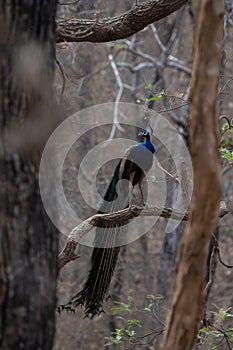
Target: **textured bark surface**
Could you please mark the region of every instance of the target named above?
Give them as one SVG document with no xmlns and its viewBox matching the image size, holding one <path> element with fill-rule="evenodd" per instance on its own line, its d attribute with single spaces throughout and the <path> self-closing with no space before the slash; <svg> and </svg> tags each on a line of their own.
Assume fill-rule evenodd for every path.
<svg viewBox="0 0 233 350">
<path fill-rule="evenodd" d="M 189 1 L 186 0 L 149 0 L 132 7 L 132 9 L 117 17 L 100 19 L 98 17 L 92 20 L 78 19 L 71 19 L 58 22 L 56 36 L 56 42 L 68 41 L 69 42 L 105 42 L 127 38 L 132 35 L 145 28 L 149 24 L 166 17 L 177 10 L 183 5 Z"/>
<path fill-rule="evenodd" d="M 194 191 L 191 206 L 191 216 L 186 228 L 181 247 L 180 262 L 175 293 L 164 346 L 164 350 L 191 350 L 196 342 L 197 331 L 202 317 L 204 296 L 204 281 L 206 264 L 211 236 L 215 229 L 218 213 L 219 202 L 221 197 L 221 188 L 219 170 L 218 141 L 218 122 L 217 113 L 219 69 L 223 36 L 223 24 L 224 4 L 222 0 L 200 0 L 196 29 L 195 44 L 194 70 L 193 74 L 190 113 L 190 143 L 194 173 Z"/>
<path fill-rule="evenodd" d="M 52 126 L 48 121 L 53 118 L 53 109 L 51 101 L 51 87 L 53 70 L 56 0 L 29 2 L 25 0 L 20 2 L 2 1 L 0 9 L 0 22 L 1 32 L 5 34 L 0 39 L 1 50 L 0 63 L 0 126 L 1 130 L 0 147 L 0 201 L 1 205 L 0 222 L 0 348 L 4 350 L 8 349 L 51 349 L 53 340 L 55 316 L 58 238 L 57 232 L 50 223 L 41 201 L 38 180 L 39 161 L 43 146 Z"/>
<path fill-rule="evenodd" d="M 71 261 L 73 261 L 79 258 L 75 252 L 79 241 L 81 237 L 88 233 L 94 226 L 99 226 L 108 227 L 114 224 L 118 224 L 123 223 L 135 217 L 140 216 L 158 216 L 166 218 L 172 218 L 176 220 L 183 221 L 187 221 L 190 214 L 189 210 L 186 212 L 169 208 L 163 208 L 149 207 L 143 210 L 143 213 L 141 207 L 132 206 L 132 207 L 108 214 L 97 214 L 87 219 L 73 229 L 67 237 L 66 243 L 63 249 L 59 255 L 59 267 L 61 268 Z M 229 212 L 224 202 L 221 202 L 218 214 L 221 218 Z M 166 253 L 169 254 L 169 251 Z"/>
</svg>

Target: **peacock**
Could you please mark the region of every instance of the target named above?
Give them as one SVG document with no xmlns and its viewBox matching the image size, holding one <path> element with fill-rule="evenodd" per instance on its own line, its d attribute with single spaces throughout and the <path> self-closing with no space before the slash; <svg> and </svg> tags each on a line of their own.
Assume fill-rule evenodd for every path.
<svg viewBox="0 0 233 350">
<path fill-rule="evenodd" d="M 93 252 L 91 257 L 90 268 L 87 279 L 81 291 L 76 294 L 69 303 L 62 306 L 62 309 L 71 310 L 80 305 L 84 307 L 84 315 L 91 318 L 103 312 L 102 302 L 108 297 L 108 292 L 115 268 L 122 243 L 127 232 L 125 232 L 127 225 L 124 223 L 105 228 L 97 227 L 96 229 Z M 150 133 L 146 130 L 141 130 L 139 136 L 143 137 L 145 141 L 132 146 L 125 151 L 124 155 L 117 165 L 111 180 L 104 196 L 104 201 L 100 208 L 99 213 L 113 212 L 128 207 L 130 204 L 132 193 L 132 188 L 139 184 L 142 199 L 143 197 L 141 184 L 145 176 L 152 166 L 155 149 L 150 139 Z"/>
</svg>

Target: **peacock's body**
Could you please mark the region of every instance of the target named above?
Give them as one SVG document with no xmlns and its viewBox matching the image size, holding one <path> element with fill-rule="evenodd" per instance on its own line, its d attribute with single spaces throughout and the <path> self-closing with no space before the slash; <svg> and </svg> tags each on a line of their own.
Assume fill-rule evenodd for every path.
<svg viewBox="0 0 233 350">
<path fill-rule="evenodd" d="M 85 307 L 84 314 L 91 317 L 99 314 L 103 311 L 102 304 L 107 295 L 110 284 L 115 268 L 120 249 L 120 244 L 125 225 L 119 224 L 106 228 L 97 228 L 95 238 L 95 247 L 92 252 L 91 265 L 87 279 L 82 289 L 70 302 L 63 306 L 65 309 L 71 309 L 80 305 Z M 153 163 L 153 155 L 155 150 L 150 140 L 150 136 L 148 131 L 142 130 L 139 135 L 145 137 L 146 141 L 130 147 L 125 153 L 123 157 L 119 162 L 115 169 L 114 174 L 104 196 L 104 202 L 100 209 L 99 213 L 113 212 L 124 208 L 129 205 L 130 197 L 131 193 L 129 183 L 133 186 L 140 185 Z"/>
</svg>

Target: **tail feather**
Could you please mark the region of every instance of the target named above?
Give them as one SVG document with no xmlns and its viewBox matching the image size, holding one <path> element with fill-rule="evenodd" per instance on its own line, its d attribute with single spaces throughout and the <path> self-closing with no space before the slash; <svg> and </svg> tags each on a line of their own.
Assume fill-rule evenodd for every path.
<svg viewBox="0 0 233 350">
<path fill-rule="evenodd" d="M 107 247 L 105 248 L 94 248 L 92 253 L 91 264 L 87 279 L 81 291 L 77 295 L 73 297 L 71 301 L 61 307 L 62 309 L 71 310 L 80 305 L 84 307 L 84 316 L 92 318 L 96 315 L 98 315 L 103 312 L 102 303 L 107 297 L 107 295 L 114 272 L 118 257 L 120 248 L 116 243 L 122 231 L 123 225 L 113 225 L 105 229 L 101 228 L 96 228 L 95 241 L 97 247 Z M 121 160 L 116 168 L 113 176 L 104 197 L 105 202 L 101 206 L 99 213 L 113 212 L 119 209 L 114 203 L 114 200 L 117 196 L 116 187 L 119 179 L 119 175 Z"/>
<path fill-rule="evenodd" d="M 92 256 L 92 263 L 91 268 L 89 272 L 87 280 L 84 285 L 82 289 L 65 307 L 76 307 L 80 305 L 85 307 L 84 312 L 85 317 L 93 317 L 103 312 L 102 304 L 107 295 L 112 277 L 114 272 L 120 248 L 116 247 L 114 248 L 94 248 Z"/>
</svg>

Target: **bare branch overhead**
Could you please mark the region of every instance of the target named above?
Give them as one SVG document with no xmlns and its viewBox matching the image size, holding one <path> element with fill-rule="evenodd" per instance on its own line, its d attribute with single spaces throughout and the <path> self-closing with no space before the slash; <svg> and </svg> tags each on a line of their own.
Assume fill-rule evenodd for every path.
<svg viewBox="0 0 233 350">
<path fill-rule="evenodd" d="M 128 11 L 119 16 L 109 18 L 99 19 L 99 16 L 92 20 L 84 19 L 71 19 L 58 22 L 56 33 L 56 43 L 65 41 L 70 42 L 107 42 L 126 38 L 138 32 L 143 29 L 148 25 L 165 17 L 166 17 L 177 10 L 183 5 L 189 1 L 186 0 L 149 0 L 134 6 Z"/>
</svg>

